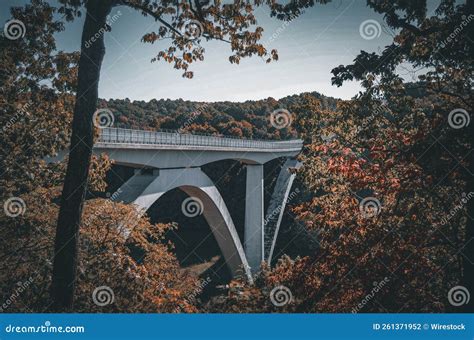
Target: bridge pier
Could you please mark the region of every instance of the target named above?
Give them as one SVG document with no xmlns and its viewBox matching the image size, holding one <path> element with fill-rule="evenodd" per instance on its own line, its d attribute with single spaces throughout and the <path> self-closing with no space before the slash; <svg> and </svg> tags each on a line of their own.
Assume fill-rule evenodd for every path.
<svg viewBox="0 0 474 340">
<path fill-rule="evenodd" d="M 247 171 L 246 186 L 245 217 L 244 240 L 244 247 L 247 260 L 251 273 L 253 274 L 257 273 L 264 258 L 264 229 L 263 225 L 264 219 L 264 185 L 263 164 L 247 164 L 246 167 Z"/>
</svg>

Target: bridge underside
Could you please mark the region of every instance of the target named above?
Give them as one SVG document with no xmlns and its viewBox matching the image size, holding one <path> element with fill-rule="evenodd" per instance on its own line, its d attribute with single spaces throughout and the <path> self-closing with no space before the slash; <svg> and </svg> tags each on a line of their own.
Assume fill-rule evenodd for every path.
<svg viewBox="0 0 474 340">
<path fill-rule="evenodd" d="M 247 165 L 244 238 L 243 245 L 240 239 L 231 216 L 221 195 L 211 179 L 199 168 L 157 169 L 151 172 L 142 172 L 137 169 L 132 177 L 121 186 L 116 197 L 117 201 L 134 204 L 140 209 L 146 211 L 164 194 L 176 188 L 181 189 L 202 206 L 202 213 L 215 237 L 229 269 L 234 277 L 245 277 L 252 282 L 253 275 L 259 271 L 262 261 L 270 262 L 271 258 L 269 251 L 273 249 L 277 237 L 280 221 L 294 176 L 289 172 L 289 168 L 297 162 L 293 160 L 286 162 L 282 169 L 265 219 L 264 215 L 264 187 L 263 164 Z M 279 209 L 279 218 L 275 221 L 273 209 Z"/>
<path fill-rule="evenodd" d="M 294 157 L 299 153 L 291 150 L 258 151 L 242 149 L 228 150 L 210 150 L 183 148 L 177 150 L 169 149 L 132 149 L 121 146 L 110 147 L 105 144 L 100 144 L 94 147 L 94 154 L 100 154 L 105 153 L 118 164 L 139 168 L 147 167 L 164 169 L 167 168 L 177 168 L 198 167 L 218 161 L 232 159 L 248 164 L 263 164 L 280 157 Z"/>
<path fill-rule="evenodd" d="M 201 211 L 204 217 L 208 223 L 215 237 L 228 266 L 234 276 L 240 277 L 243 275 L 250 279 L 251 277 L 248 264 L 244 250 L 229 212 L 222 197 L 213 183 L 211 179 L 198 168 L 186 168 L 182 169 L 161 169 L 158 174 L 151 174 L 147 175 L 138 173 L 123 184 L 119 191 L 120 193 L 116 200 L 137 205 L 141 209 L 146 210 L 163 195 L 167 192 L 176 188 L 179 188 L 185 192 L 203 207 L 194 207 Z"/>
</svg>

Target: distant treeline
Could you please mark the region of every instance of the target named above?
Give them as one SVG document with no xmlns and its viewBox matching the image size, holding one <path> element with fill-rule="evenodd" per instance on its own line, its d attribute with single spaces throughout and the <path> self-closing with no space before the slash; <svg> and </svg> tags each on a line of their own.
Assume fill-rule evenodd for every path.
<svg viewBox="0 0 474 340">
<path fill-rule="evenodd" d="M 115 118 L 114 127 L 154 130 L 161 129 L 179 130 L 183 132 L 195 132 L 228 135 L 250 138 L 263 139 L 269 138 L 280 139 L 285 139 L 297 136 L 296 132 L 292 127 L 277 129 L 270 124 L 270 115 L 274 110 L 287 108 L 303 101 L 303 94 L 288 96 L 276 101 L 272 97 L 263 100 L 239 102 L 215 102 L 211 103 L 190 101 L 181 99 L 173 100 L 168 99 L 152 100 L 148 102 L 142 101 L 131 101 L 127 98 L 121 99 L 101 100 L 100 107 L 107 107 L 113 111 Z M 320 101 L 323 109 L 335 109 L 338 99 L 327 97 L 316 92 L 309 93 Z"/>
</svg>

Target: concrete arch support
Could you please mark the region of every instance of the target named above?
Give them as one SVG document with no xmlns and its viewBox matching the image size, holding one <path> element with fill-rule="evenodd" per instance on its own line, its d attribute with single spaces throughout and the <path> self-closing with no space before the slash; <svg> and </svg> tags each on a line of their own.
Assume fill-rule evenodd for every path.
<svg viewBox="0 0 474 340">
<path fill-rule="evenodd" d="M 245 275 L 251 282 L 252 279 L 244 250 L 229 212 L 222 197 L 212 181 L 207 175 L 202 172 L 200 168 L 183 168 L 179 169 L 160 169 L 159 174 L 133 202 L 140 209 L 146 210 L 157 200 L 167 192 L 175 188 L 179 188 L 191 196 L 196 198 L 203 203 L 202 212 L 212 231 L 216 239 L 227 264 L 232 272 L 233 276 L 240 276 Z"/>
<path fill-rule="evenodd" d="M 265 238 L 264 243 L 264 257 L 266 262 L 270 264 L 271 262 L 279 230 L 282 220 L 284 211 L 290 197 L 290 191 L 296 175 L 294 170 L 299 169 L 302 164 L 295 159 L 287 159 L 281 169 L 269 204 L 264 222 L 264 234 Z"/>
</svg>

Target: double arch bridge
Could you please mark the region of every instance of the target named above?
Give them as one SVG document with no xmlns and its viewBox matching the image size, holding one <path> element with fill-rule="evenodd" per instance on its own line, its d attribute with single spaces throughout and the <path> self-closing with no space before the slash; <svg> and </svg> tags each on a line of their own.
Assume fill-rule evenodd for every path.
<svg viewBox="0 0 474 340">
<path fill-rule="evenodd" d="M 271 260 L 284 210 L 295 175 L 293 170 L 301 165 L 295 158 L 302 148 L 302 140 L 275 141 L 242 139 L 227 137 L 136 130 L 112 128 L 102 128 L 92 151 L 96 154 L 105 154 L 117 164 L 135 168 L 134 175 L 121 186 L 114 200 L 136 205 L 139 210 L 146 211 L 156 201 L 168 191 L 179 188 L 202 204 L 202 213 L 213 233 L 226 262 L 233 276 L 245 276 L 252 282 L 252 276 L 258 271 L 263 260 L 270 262 Z M 221 195 L 213 182 L 200 168 L 205 164 L 228 159 L 237 160 L 246 164 L 245 220 L 243 245 L 238 235 L 233 220 Z M 280 157 L 287 158 L 279 174 L 266 214 L 264 214 L 264 182 L 263 165 L 267 162 Z M 153 171 L 140 171 L 145 167 Z"/>
</svg>

